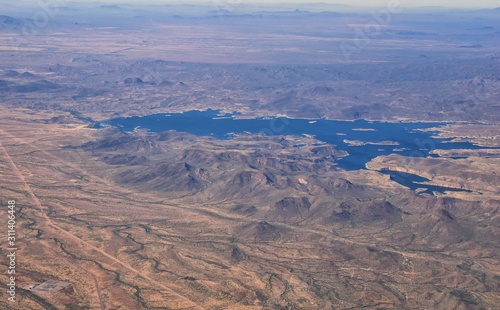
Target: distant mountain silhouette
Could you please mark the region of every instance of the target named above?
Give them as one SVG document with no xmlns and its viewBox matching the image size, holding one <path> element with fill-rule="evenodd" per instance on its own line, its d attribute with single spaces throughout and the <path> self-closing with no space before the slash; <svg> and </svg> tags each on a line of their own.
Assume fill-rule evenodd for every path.
<svg viewBox="0 0 500 310">
<path fill-rule="evenodd" d="M 21 72 L 23 73 L 13 70 L 6 70 L 3 75 L 4 77 L 13 78 L 32 79 L 40 78 L 38 76 L 29 72 Z"/>
<path fill-rule="evenodd" d="M 0 30 L 2 29 L 6 29 L 19 28 L 24 24 L 24 20 L 22 19 L 12 17 L 4 15 L 0 15 Z"/>
<path fill-rule="evenodd" d="M 17 92 L 24 93 L 35 92 L 53 90 L 61 87 L 59 85 L 46 80 L 42 80 L 40 81 L 32 82 L 28 84 L 21 85 L 17 85 L 11 88 L 12 91 Z"/>
<path fill-rule="evenodd" d="M 99 9 L 112 10 L 120 10 L 123 8 L 117 5 L 103 5 L 99 7 L 101 8 Z"/>
</svg>

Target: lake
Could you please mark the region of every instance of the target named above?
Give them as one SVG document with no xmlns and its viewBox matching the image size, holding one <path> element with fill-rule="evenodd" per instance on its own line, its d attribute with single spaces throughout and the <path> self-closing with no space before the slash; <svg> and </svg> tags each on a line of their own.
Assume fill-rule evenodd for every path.
<svg viewBox="0 0 500 310">
<path fill-rule="evenodd" d="M 336 167 L 347 170 L 365 169 L 365 164 L 376 157 L 396 153 L 406 156 L 421 157 L 434 156 L 429 153 L 435 149 L 478 149 L 479 147 L 467 142 L 452 142 L 448 139 L 431 138 L 436 132 L 426 132 L 421 130 L 445 125 L 445 123 L 385 122 L 360 120 L 352 121 L 292 119 L 283 117 L 265 117 L 253 119 L 240 119 L 237 114 L 224 114 L 219 111 L 209 109 L 205 111 L 192 111 L 181 113 L 148 115 L 114 119 L 104 122 L 105 125 L 113 126 L 127 132 L 133 131 L 137 128 L 147 129 L 152 132 L 161 132 L 171 130 L 189 133 L 200 136 L 211 136 L 218 139 L 231 139 L 234 135 L 245 133 L 275 135 L 289 135 L 294 136 L 311 135 L 320 141 L 333 145 L 340 149 L 348 152 L 350 156 L 340 159 Z M 458 190 L 449 188 L 422 185 L 413 182 L 423 181 L 418 176 L 406 175 L 402 177 L 393 177 L 395 181 L 413 189 L 418 188 L 425 188 L 442 192 L 446 190 Z"/>
</svg>

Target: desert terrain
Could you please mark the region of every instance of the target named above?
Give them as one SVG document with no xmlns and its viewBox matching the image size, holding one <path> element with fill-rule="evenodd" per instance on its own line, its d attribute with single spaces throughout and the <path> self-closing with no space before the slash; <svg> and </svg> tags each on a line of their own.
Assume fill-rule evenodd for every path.
<svg viewBox="0 0 500 310">
<path fill-rule="evenodd" d="M 5 7 L 10 16 L 0 15 L 0 202 L 4 210 L 10 200 L 16 200 L 16 302 L 9 302 L 5 290 L 0 301 L 1 309 L 495 309 L 500 301 L 499 101 L 500 93 L 497 10 L 465 12 L 402 12 L 377 32 L 360 41 L 355 30 L 377 22 L 372 15 L 339 8 L 339 12 L 271 11 L 228 11 L 164 7 L 133 9 L 126 6 L 86 6 L 73 9 L 61 7 L 46 25 L 27 37 L 20 32 L 34 10 Z M 176 113 L 210 108 L 238 114 L 238 118 L 285 116 L 293 118 L 386 121 L 443 122 L 432 130 L 437 138 L 471 142 L 477 149 L 432 149 L 432 157 L 380 156 L 366 163 L 366 169 L 344 170 L 335 166 L 348 153 L 336 146 L 322 143 L 310 135 L 293 136 L 246 134 L 223 140 L 174 131 L 156 132 L 140 129 L 130 132 L 96 124 L 113 118 L 160 113 Z M 465 191 L 422 193 L 405 187 L 383 172 L 388 170 L 426 177 L 427 183 Z M 0 282 L 9 284 L 8 259 L 1 260 Z M 8 255 L 7 243 L 2 241 L 2 257 Z M 350 141 L 361 146 L 372 142 Z M 6 241 L 7 227 L 0 234 Z"/>
</svg>

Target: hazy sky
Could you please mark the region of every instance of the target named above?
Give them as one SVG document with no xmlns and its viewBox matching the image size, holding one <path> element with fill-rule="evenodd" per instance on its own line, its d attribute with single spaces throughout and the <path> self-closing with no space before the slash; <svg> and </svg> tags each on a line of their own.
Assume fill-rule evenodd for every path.
<svg viewBox="0 0 500 310">
<path fill-rule="evenodd" d="M 439 6 L 449 7 L 484 8 L 491 8 L 500 7 L 500 0 L 308 0 L 225 0 L 103 0 L 93 1 L 71 0 L 24 0 L 27 2 L 57 2 L 61 3 L 78 2 L 84 2 L 89 3 L 93 2 L 108 3 L 127 3 L 131 4 L 150 3 L 160 4 L 179 3 L 206 3 L 226 5 L 235 5 L 239 3 L 321 3 L 343 4 L 369 7 L 386 7 L 390 1 L 399 1 L 403 7 Z M 5 0 L 0 0 L 0 6 L 3 1 Z"/>
</svg>

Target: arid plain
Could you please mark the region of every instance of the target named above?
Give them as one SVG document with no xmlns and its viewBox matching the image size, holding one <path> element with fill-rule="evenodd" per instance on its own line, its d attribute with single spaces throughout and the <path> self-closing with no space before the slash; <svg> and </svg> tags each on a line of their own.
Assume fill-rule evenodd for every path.
<svg viewBox="0 0 500 310">
<path fill-rule="evenodd" d="M 439 36 L 417 22 L 422 15 L 398 16 L 367 44 L 344 52 L 342 43 L 353 44 L 356 34 L 352 27 L 374 22 L 369 15 L 295 12 L 247 14 L 237 17 L 216 12 L 201 17 L 131 18 L 127 9 L 100 7 L 103 16 L 116 9 L 114 20 L 81 20 L 77 13 L 63 13 L 36 35 L 22 38 L 14 25 L 27 21 L 2 15 L 0 50 L 0 189 L 2 208 L 15 199 L 17 208 L 17 303 L 0 300 L 1 309 L 494 309 L 500 303 L 500 235 L 498 98 L 500 90 L 498 42 L 490 38 L 499 27 L 491 12 L 480 12 L 482 20 L 471 19 L 459 30 L 448 25 L 463 18 L 458 12 L 444 21 L 434 17 Z M 440 136 L 474 143 L 481 148 L 468 150 L 432 150 L 437 157 L 410 158 L 394 154 L 375 158 L 367 164 L 367 169 L 347 171 L 334 167 L 347 152 L 334 146 L 322 144 L 312 136 L 268 136 L 247 134 L 224 140 L 178 132 L 123 132 L 115 128 L 93 128 L 94 123 L 116 117 L 180 112 L 208 108 L 241 113 L 242 118 L 283 115 L 299 118 L 360 119 L 391 121 L 450 121 L 436 130 Z M 428 178 L 430 183 L 468 191 L 423 194 L 404 187 L 379 171 L 387 170 L 413 173 Z M 55 280 L 72 283 L 54 294 L 30 290 L 32 284 Z M 457 34 L 462 29 L 481 42 L 470 42 Z M 1 283 L 8 283 L 7 273 L 1 273 Z"/>
</svg>

